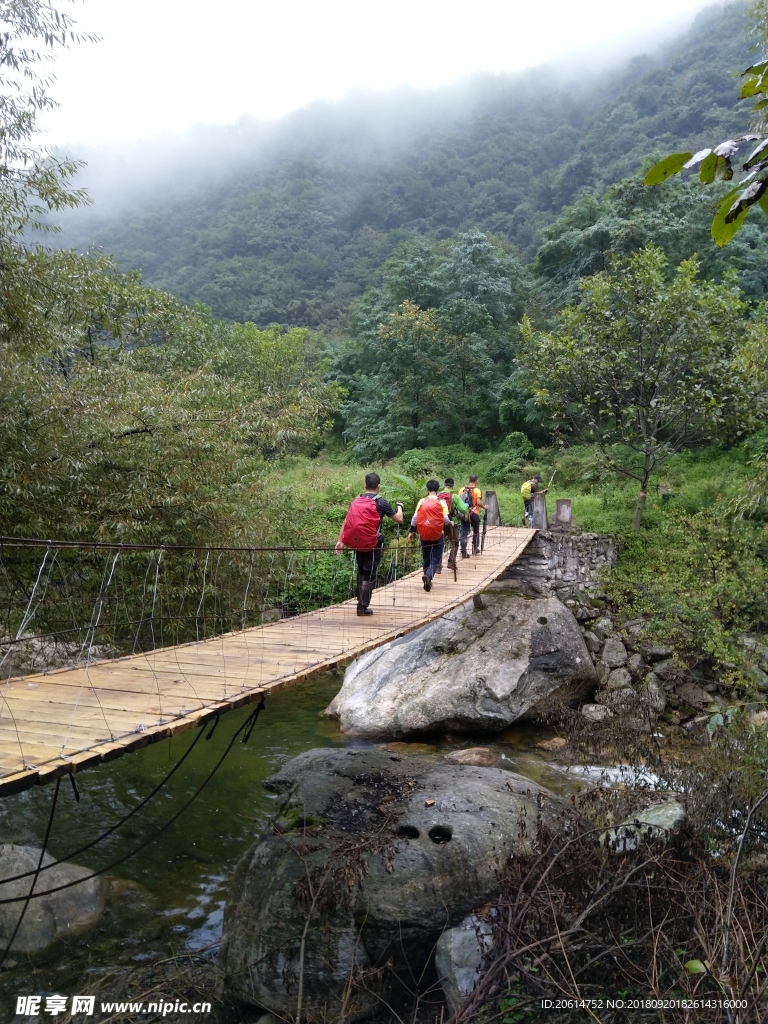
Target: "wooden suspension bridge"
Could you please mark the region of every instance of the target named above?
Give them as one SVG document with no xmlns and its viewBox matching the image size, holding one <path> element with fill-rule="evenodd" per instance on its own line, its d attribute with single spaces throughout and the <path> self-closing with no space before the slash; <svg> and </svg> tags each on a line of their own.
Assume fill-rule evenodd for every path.
<svg viewBox="0 0 768 1024">
<path fill-rule="evenodd" d="M 371 617 L 358 617 L 354 599 L 296 616 L 199 641 L 43 673 L 9 677 L 0 690 L 0 797 L 114 758 L 171 735 L 199 726 L 224 711 L 259 700 L 271 691 L 296 684 L 434 620 L 483 590 L 517 559 L 536 531 L 510 527 L 493 527 L 482 554 L 460 560 L 457 582 L 446 568 L 436 580 L 432 592 L 424 592 L 420 570 L 373 591 Z"/>
</svg>

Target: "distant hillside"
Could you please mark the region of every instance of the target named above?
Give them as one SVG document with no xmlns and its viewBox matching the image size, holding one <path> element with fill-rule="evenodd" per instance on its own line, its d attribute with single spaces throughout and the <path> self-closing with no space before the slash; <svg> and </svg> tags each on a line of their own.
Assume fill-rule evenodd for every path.
<svg viewBox="0 0 768 1024">
<path fill-rule="evenodd" d="M 703 11 L 687 34 L 652 56 L 636 57 L 619 71 L 574 80 L 567 69 L 541 69 L 520 75 L 484 76 L 430 93 L 403 90 L 391 94 L 353 97 L 336 104 L 317 104 L 268 126 L 245 121 L 233 127 L 198 129 L 181 142 L 180 156 L 159 168 L 160 155 L 152 150 L 119 204 L 104 203 L 67 219 L 63 245 L 98 245 L 115 255 L 123 267 L 141 267 L 148 281 L 191 301 L 200 300 L 226 319 L 331 327 L 352 299 L 376 280 L 377 270 L 398 242 L 417 233 L 441 239 L 476 226 L 511 242 L 527 260 L 534 255 L 543 228 L 586 186 L 601 187 L 636 172 L 649 156 L 680 148 L 695 149 L 719 134 L 726 137 L 746 124 L 747 108 L 737 106 L 738 82 L 733 73 L 750 62 L 746 4 L 736 3 Z M 85 177 L 99 181 L 99 153 Z"/>
</svg>

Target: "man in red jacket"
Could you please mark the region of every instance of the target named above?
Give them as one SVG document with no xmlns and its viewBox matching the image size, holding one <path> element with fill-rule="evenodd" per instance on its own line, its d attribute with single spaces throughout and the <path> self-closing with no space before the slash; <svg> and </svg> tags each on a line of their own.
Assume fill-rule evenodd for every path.
<svg viewBox="0 0 768 1024">
<path fill-rule="evenodd" d="M 392 519 L 395 524 L 401 524 L 403 520 L 403 502 L 396 502 L 396 509 L 378 493 L 380 488 L 380 476 L 372 471 L 365 478 L 366 491 L 352 502 L 335 547 L 335 554 L 341 554 L 347 545 L 354 551 L 357 564 L 357 616 L 369 616 L 373 614 L 369 606 L 378 567 L 381 560 L 383 547 L 383 536 L 381 524 L 385 515 Z M 358 547 L 353 538 L 347 541 L 343 539 L 354 508 L 360 504 L 360 499 L 366 499 L 374 504 L 375 512 L 370 518 L 378 517 L 378 525 L 374 524 L 374 533 L 370 540 L 365 542 L 365 548 Z"/>
</svg>

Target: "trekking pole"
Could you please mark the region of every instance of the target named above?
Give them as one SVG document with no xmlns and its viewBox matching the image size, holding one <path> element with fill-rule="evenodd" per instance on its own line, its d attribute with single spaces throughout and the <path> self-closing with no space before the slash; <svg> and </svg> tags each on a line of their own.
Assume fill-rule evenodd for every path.
<svg viewBox="0 0 768 1024">
<path fill-rule="evenodd" d="M 484 513 L 482 534 L 481 538 L 480 553 L 483 553 L 487 529 L 487 517 L 488 513 L 486 508 Z"/>
<path fill-rule="evenodd" d="M 396 540 L 395 563 L 394 569 L 393 594 L 393 606 L 395 605 L 396 595 L 396 587 L 398 567 L 399 542 L 400 532 L 400 524 L 396 524 Z"/>
</svg>

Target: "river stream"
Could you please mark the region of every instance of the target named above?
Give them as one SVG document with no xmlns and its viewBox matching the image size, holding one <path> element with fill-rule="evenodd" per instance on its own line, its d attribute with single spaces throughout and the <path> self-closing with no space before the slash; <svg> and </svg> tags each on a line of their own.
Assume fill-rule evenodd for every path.
<svg viewBox="0 0 768 1024">
<path fill-rule="evenodd" d="M 33 958 L 11 951 L 0 975 L 0 1001 L 3 1021 L 12 1018 L 17 994 L 85 994 L 104 972 L 191 950 L 212 948 L 220 937 L 227 884 L 234 865 L 266 823 L 274 808 L 274 798 L 262 787 L 262 781 L 303 750 L 321 746 L 342 746 L 352 743 L 321 712 L 340 687 L 340 676 L 329 674 L 271 696 L 246 745 L 238 739 L 212 779 L 184 813 L 158 839 L 108 873 L 111 894 L 101 924 L 86 935 L 56 945 L 47 954 Z M 106 830 L 140 802 L 175 765 L 198 734 L 196 729 L 76 775 L 79 802 L 67 777 L 62 781 L 48 848 L 53 857 L 64 858 Z M 73 859 L 94 870 L 114 863 L 167 822 L 205 779 L 253 708 L 248 707 L 223 715 L 210 739 L 200 738 L 192 752 L 167 785 L 134 817 L 93 849 Z M 501 756 L 501 763 L 560 793 L 570 792 L 578 783 L 534 749 L 543 732 L 530 726 L 507 730 L 502 741 L 488 743 L 488 737 L 443 737 L 428 744 L 398 744 L 398 749 L 437 752 L 480 744 L 491 747 Z M 54 788 L 51 784 L 0 800 L 0 841 L 39 847 L 46 830 Z"/>
</svg>

